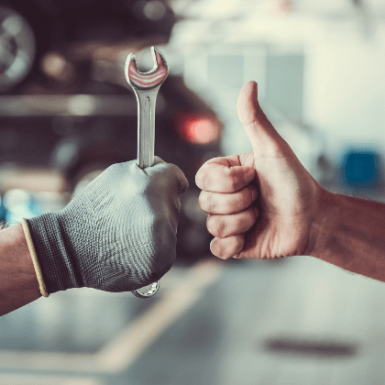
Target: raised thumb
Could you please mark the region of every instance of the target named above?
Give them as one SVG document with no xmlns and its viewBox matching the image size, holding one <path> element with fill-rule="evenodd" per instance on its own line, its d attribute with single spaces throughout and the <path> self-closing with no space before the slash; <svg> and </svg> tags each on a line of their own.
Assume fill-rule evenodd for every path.
<svg viewBox="0 0 385 385">
<path fill-rule="evenodd" d="M 276 156 L 287 148 L 287 144 L 277 132 L 262 110 L 258 102 L 258 87 L 256 82 L 250 81 L 243 86 L 239 94 L 237 104 L 238 117 L 244 127 L 255 152 L 258 152 L 259 155 Z"/>
</svg>

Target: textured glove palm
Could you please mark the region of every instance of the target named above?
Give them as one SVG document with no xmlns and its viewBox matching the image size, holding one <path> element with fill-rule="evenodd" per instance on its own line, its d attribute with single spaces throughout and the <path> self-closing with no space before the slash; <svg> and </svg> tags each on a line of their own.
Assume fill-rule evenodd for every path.
<svg viewBox="0 0 385 385">
<path fill-rule="evenodd" d="M 113 165 L 103 172 L 81 192 L 62 210 L 57 213 L 50 213 L 28 220 L 33 242 L 42 271 L 45 284 L 49 293 L 79 287 L 88 287 L 112 292 L 129 291 L 145 286 L 158 280 L 170 269 L 175 259 L 176 249 L 176 233 L 180 208 L 180 195 L 188 188 L 188 183 L 183 173 L 177 166 L 165 163 L 157 157 L 157 164 L 144 170 L 140 169 L 134 161 Z"/>
</svg>

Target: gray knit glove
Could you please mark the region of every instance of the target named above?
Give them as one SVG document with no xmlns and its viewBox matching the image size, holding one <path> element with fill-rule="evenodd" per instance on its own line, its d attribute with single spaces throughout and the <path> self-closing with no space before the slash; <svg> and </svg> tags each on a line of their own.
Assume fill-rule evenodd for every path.
<svg viewBox="0 0 385 385">
<path fill-rule="evenodd" d="M 175 165 L 164 163 L 160 158 L 156 158 L 156 165 L 143 170 L 133 161 L 113 165 L 97 177 L 62 210 L 56 213 L 50 213 L 28 220 L 33 242 L 46 286 L 49 293 L 79 287 L 88 287 L 112 292 L 129 291 L 148 285 L 158 280 L 171 268 L 176 256 L 176 234 L 180 208 L 180 196 L 188 187 L 188 183 L 182 171 Z"/>
</svg>

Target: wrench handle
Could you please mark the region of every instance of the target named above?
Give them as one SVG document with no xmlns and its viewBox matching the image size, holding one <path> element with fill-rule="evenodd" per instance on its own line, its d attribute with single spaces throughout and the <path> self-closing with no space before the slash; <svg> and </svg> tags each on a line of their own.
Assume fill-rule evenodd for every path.
<svg viewBox="0 0 385 385">
<path fill-rule="evenodd" d="M 151 167 L 154 163 L 155 131 L 155 122 L 156 100 L 158 92 L 160 87 L 157 87 L 151 90 L 140 90 L 134 89 L 137 100 L 138 126 L 137 135 L 137 163 L 139 167 L 143 169 L 147 167 Z M 131 291 L 133 295 L 139 298 L 145 299 L 153 297 L 158 291 L 160 286 L 159 281 L 152 284 L 151 288 L 148 292 L 144 293 L 138 290 Z"/>
<path fill-rule="evenodd" d="M 135 94 L 137 99 L 138 117 L 137 144 L 137 162 L 140 168 L 151 167 L 154 163 L 155 132 L 155 118 L 156 100 L 159 88 L 157 87 L 153 89 L 144 91 L 140 90 L 136 90 Z"/>
</svg>

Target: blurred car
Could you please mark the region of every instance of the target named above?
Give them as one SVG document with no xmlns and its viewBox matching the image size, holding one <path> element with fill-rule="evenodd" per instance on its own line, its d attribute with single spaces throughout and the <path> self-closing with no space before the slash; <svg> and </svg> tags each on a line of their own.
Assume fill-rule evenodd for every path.
<svg viewBox="0 0 385 385">
<path fill-rule="evenodd" d="M 114 42 L 127 40 L 131 41 L 145 38 L 168 39 L 176 19 L 172 11 L 164 2 L 156 0 L 148 1 L 132 0 L 0 0 L 0 92 L 8 91 L 15 88 L 31 75 L 35 75 L 39 73 L 40 60 L 49 50 L 66 48 L 69 44 L 84 42 Z"/>
<path fill-rule="evenodd" d="M 124 80 L 123 65 L 128 51 L 138 52 L 149 44 L 167 43 L 175 17 L 166 4 L 159 1 L 105 1 L 79 0 L 75 1 L 13 0 L 9 2 L 0 0 L 0 93 L 0 167 L 9 164 L 33 167 L 45 167 L 49 164 L 65 177 L 67 192 L 76 193 L 110 164 L 136 159 L 137 108 L 135 96 Z M 198 192 L 194 180 L 196 172 L 202 163 L 213 156 L 219 156 L 219 142 L 222 126 L 216 115 L 201 98 L 185 86 L 183 78 L 171 73 L 160 89 L 157 101 L 155 153 L 166 161 L 176 164 L 185 172 L 191 187 L 183 197 L 178 239 L 178 255 L 193 258 L 209 251 L 210 236 L 205 227 L 206 216 L 198 206 Z M 35 52 L 30 45 L 34 40 L 36 47 Z"/>
</svg>

